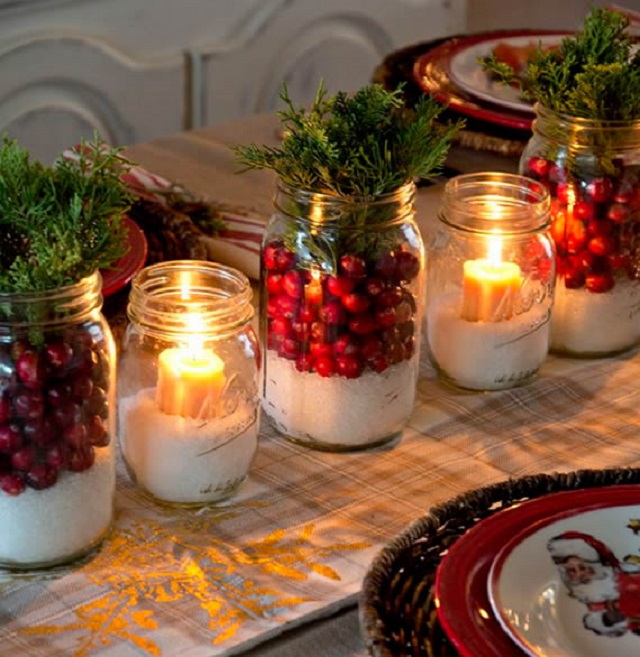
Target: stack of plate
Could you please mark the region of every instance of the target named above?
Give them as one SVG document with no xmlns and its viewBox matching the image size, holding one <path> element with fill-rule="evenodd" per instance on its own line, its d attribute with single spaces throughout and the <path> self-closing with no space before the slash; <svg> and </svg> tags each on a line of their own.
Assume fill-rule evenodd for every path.
<svg viewBox="0 0 640 657">
<path fill-rule="evenodd" d="M 612 657 L 637 657 L 640 653 L 640 487 L 636 485 L 619 485 L 605 488 L 587 488 L 545 495 L 510 507 L 481 520 L 459 538 L 441 560 L 436 573 L 435 589 L 437 616 L 447 636 L 461 657 Z"/>
<path fill-rule="evenodd" d="M 448 106 L 449 110 L 484 124 L 489 128 L 505 128 L 518 131 L 530 131 L 534 114 L 531 104 L 524 100 L 517 88 L 505 86 L 494 79 L 482 69 L 480 61 L 491 54 L 496 49 L 513 53 L 524 52 L 539 45 L 544 48 L 557 46 L 566 32 L 519 30 L 482 33 L 455 37 L 438 42 L 434 47 L 428 48 L 415 58 L 412 74 L 413 80 L 422 90 Z"/>
</svg>

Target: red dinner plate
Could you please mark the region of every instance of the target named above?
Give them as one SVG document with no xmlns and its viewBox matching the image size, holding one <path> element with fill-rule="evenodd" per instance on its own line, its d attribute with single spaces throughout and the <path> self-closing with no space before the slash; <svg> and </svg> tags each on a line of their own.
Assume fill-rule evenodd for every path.
<svg viewBox="0 0 640 657">
<path fill-rule="evenodd" d="M 143 267 L 146 260 L 148 249 L 147 241 L 143 231 L 139 227 L 131 218 L 125 217 L 124 222 L 126 230 L 126 241 L 128 249 L 124 255 L 114 264 L 113 268 L 101 271 L 103 281 L 102 294 L 106 297 L 120 290 L 129 283 L 135 274 Z"/>
<path fill-rule="evenodd" d="M 584 511 L 615 505 L 640 504 L 640 485 L 621 485 L 555 493 L 514 505 L 481 521 L 460 537 L 443 558 L 436 573 L 435 588 L 437 612 L 442 627 L 461 657 L 521 657 L 525 654 L 506 633 L 492 610 L 488 590 L 489 574 L 494 560 L 501 550 L 515 536 L 526 528 L 551 516 L 556 520 L 576 514 L 577 510 Z"/>
<path fill-rule="evenodd" d="M 525 104 L 496 91 L 492 92 L 491 84 L 481 85 L 477 78 L 485 75 L 477 64 L 478 76 L 473 76 L 469 60 L 488 54 L 497 42 L 520 44 L 524 38 L 534 42 L 538 39 L 548 39 L 555 36 L 559 40 L 567 32 L 520 30 L 515 31 L 495 31 L 450 39 L 419 56 L 414 64 L 413 78 L 421 89 L 449 108 L 467 116 L 500 126 L 525 131 L 531 130 L 533 115 L 532 109 Z M 455 63 L 455 74 L 451 69 Z"/>
</svg>

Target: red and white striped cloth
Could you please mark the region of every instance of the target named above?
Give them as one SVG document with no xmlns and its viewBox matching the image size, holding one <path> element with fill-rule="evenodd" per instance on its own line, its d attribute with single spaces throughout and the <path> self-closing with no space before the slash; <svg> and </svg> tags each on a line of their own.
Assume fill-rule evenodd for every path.
<svg viewBox="0 0 640 657">
<path fill-rule="evenodd" d="M 265 227 L 265 219 L 246 212 L 221 208 L 221 214 L 226 227 L 213 237 L 203 236 L 203 241 L 206 246 L 211 260 L 237 268 L 251 278 L 257 280 L 259 276 L 259 264 L 260 246 Z M 167 206 L 166 192 L 174 187 L 171 182 L 136 165 L 132 165 L 122 178 L 132 193 L 161 204 Z"/>
<path fill-rule="evenodd" d="M 266 223 L 266 219 L 246 211 L 219 206 L 225 228 L 213 237 L 203 235 L 202 239 L 207 249 L 210 260 L 233 267 L 243 272 L 251 279 L 259 280 L 259 268 L 260 246 Z M 136 164 L 128 163 L 128 170 L 120 176 L 132 194 L 169 208 L 167 192 L 171 190 L 176 194 L 176 186 L 161 176 L 155 174 Z M 82 146 L 78 145 L 62 153 L 64 157 L 70 159 L 78 159 L 78 149 Z"/>
</svg>

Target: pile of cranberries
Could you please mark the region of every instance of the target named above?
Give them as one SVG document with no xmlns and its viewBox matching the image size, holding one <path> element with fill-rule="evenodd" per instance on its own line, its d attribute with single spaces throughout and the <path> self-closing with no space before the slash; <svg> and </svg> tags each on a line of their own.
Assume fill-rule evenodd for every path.
<svg viewBox="0 0 640 657">
<path fill-rule="evenodd" d="M 276 351 L 280 357 L 293 361 L 300 372 L 314 372 L 323 377 L 336 375 L 351 379 L 358 378 L 367 369 L 380 373 L 392 365 L 411 358 L 415 350 L 415 328 L 416 301 L 410 287 L 420 272 L 420 259 L 407 249 L 401 248 L 386 252 L 371 261 L 355 253 L 345 253 L 338 259 L 338 270 L 331 274 L 318 272 L 313 274 L 303 262 L 279 240 L 272 240 L 263 247 L 263 284 L 266 288 L 267 348 Z"/>
<path fill-rule="evenodd" d="M 528 159 L 523 174 L 539 181 L 549 188 L 552 200 L 551 205 L 552 224 L 551 233 L 557 249 L 557 272 L 559 280 L 563 280 L 566 288 L 573 289 L 583 288 L 595 293 L 609 292 L 621 276 L 632 279 L 640 279 L 640 270 L 638 266 L 638 251 L 640 235 L 640 172 L 637 167 L 625 167 L 621 162 L 615 161 L 619 172 L 614 176 L 587 176 L 576 178 L 563 167 L 546 158 L 536 156 Z"/>
<path fill-rule="evenodd" d="M 94 448 L 108 445 L 110 440 L 107 428 L 109 371 L 106 348 L 99 325 L 92 323 L 67 329 L 58 336 L 46 336 L 44 344 L 33 344 L 27 339 L 14 341 L 0 346 L 0 488 L 9 495 L 19 495 L 28 487 L 39 490 L 54 486 L 62 469 L 79 473 L 92 467 L 95 457 Z"/>
</svg>

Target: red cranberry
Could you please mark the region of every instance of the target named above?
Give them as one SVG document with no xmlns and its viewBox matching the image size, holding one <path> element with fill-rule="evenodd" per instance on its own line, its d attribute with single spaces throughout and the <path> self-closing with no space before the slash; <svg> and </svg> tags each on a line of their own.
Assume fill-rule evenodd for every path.
<svg viewBox="0 0 640 657">
<path fill-rule="evenodd" d="M 301 307 L 299 311 L 298 318 L 299 321 L 305 323 L 311 323 L 317 319 L 317 309 L 313 306 L 304 305 L 306 306 Z"/>
<path fill-rule="evenodd" d="M 17 424 L 10 423 L 0 426 L 0 453 L 10 454 L 19 449 L 22 445 L 22 435 Z"/>
<path fill-rule="evenodd" d="M 587 274 L 585 280 L 585 285 L 588 290 L 595 293 L 604 293 L 610 291 L 614 286 L 615 282 L 612 274 L 608 272 L 603 272 L 601 273 L 595 273 Z"/>
<path fill-rule="evenodd" d="M 344 309 L 338 300 L 326 302 L 321 308 L 319 312 L 319 316 L 325 323 L 330 324 L 337 325 L 345 323 L 346 319 L 346 315 Z"/>
<path fill-rule="evenodd" d="M 295 299 L 300 299 L 303 295 L 304 291 L 304 287 L 301 274 L 296 270 L 290 270 L 283 276 L 282 285 L 284 292 Z"/>
<path fill-rule="evenodd" d="M 288 336 L 292 335 L 293 331 L 291 321 L 285 317 L 281 316 L 271 319 L 270 327 L 270 331 L 273 333 L 284 336 Z"/>
<path fill-rule="evenodd" d="M 295 337 L 299 340 L 305 341 L 311 339 L 311 324 L 306 322 L 302 322 L 298 320 L 292 320 L 291 323 L 291 329 Z"/>
<path fill-rule="evenodd" d="M 593 252 L 586 249 L 577 254 L 576 258 L 574 261 L 574 265 L 578 268 L 584 271 L 588 271 L 593 267 L 596 257 Z"/>
<path fill-rule="evenodd" d="M 25 478 L 28 486 L 36 490 L 40 490 L 48 488 L 54 485 L 57 481 L 58 471 L 49 465 L 45 464 L 34 464 L 26 474 Z"/>
<path fill-rule="evenodd" d="M 313 370 L 315 358 L 309 354 L 300 354 L 296 360 L 296 369 L 301 372 L 310 372 Z"/>
<path fill-rule="evenodd" d="M 629 253 L 614 253 L 609 255 L 607 259 L 610 267 L 613 269 L 626 269 L 629 267 L 631 259 Z"/>
<path fill-rule="evenodd" d="M 44 350 L 45 359 L 48 365 L 55 370 L 64 370 L 70 363 L 73 357 L 73 350 L 70 345 L 64 342 L 55 342 L 46 344 Z"/>
<path fill-rule="evenodd" d="M 9 420 L 11 416 L 11 405 L 8 397 L 2 396 L 0 399 L 0 424 L 3 424 Z"/>
<path fill-rule="evenodd" d="M 399 287 L 393 287 L 385 290 L 377 297 L 376 302 L 377 306 L 385 308 L 397 306 L 403 300 L 403 290 Z"/>
<path fill-rule="evenodd" d="M 46 450 L 45 455 L 46 464 L 58 470 L 62 469 L 66 464 L 66 450 L 59 444 L 49 446 Z"/>
<path fill-rule="evenodd" d="M 23 433 L 24 439 L 28 442 L 41 446 L 47 445 L 54 441 L 56 437 L 52 422 L 49 417 L 45 416 L 45 417 L 24 422 L 23 429 Z"/>
<path fill-rule="evenodd" d="M 26 489 L 26 485 L 23 476 L 17 473 L 5 473 L 0 475 L 0 488 L 9 495 L 16 496 L 22 493 Z"/>
<path fill-rule="evenodd" d="M 367 279 L 364 284 L 364 288 L 366 293 L 369 297 L 377 297 L 386 287 L 385 283 L 379 278 L 372 277 Z"/>
<path fill-rule="evenodd" d="M 84 406 L 88 413 L 98 415 L 104 419 L 108 416 L 108 397 L 106 391 L 97 386 L 94 386 L 92 396 L 87 401 Z"/>
<path fill-rule="evenodd" d="M 361 313 L 368 309 L 370 302 L 369 297 L 361 293 L 352 293 L 344 295 L 341 299 L 342 303 L 346 310 L 352 313 Z"/>
<path fill-rule="evenodd" d="M 405 321 L 397 325 L 399 338 L 403 341 L 410 339 L 413 339 L 415 332 L 415 325 L 413 321 Z"/>
<path fill-rule="evenodd" d="M 42 416 L 44 409 L 44 397 L 39 391 L 31 390 L 23 390 L 14 396 L 13 402 L 14 406 L 14 411 L 17 416 L 23 419 L 36 419 Z"/>
<path fill-rule="evenodd" d="M 64 382 L 58 382 L 48 387 L 45 394 L 47 403 L 52 407 L 59 407 L 63 402 L 71 397 L 71 384 Z"/>
<path fill-rule="evenodd" d="M 336 370 L 339 375 L 349 379 L 358 378 L 362 373 L 364 366 L 361 360 L 354 356 L 345 355 L 337 357 L 336 361 Z"/>
<path fill-rule="evenodd" d="M 13 469 L 21 471 L 27 471 L 32 467 L 35 462 L 36 456 L 36 449 L 32 446 L 27 446 L 18 450 L 11 455 L 11 465 Z"/>
<path fill-rule="evenodd" d="M 16 364 L 16 369 L 19 381 L 26 387 L 32 389 L 39 389 L 43 386 L 45 372 L 43 363 L 38 353 L 31 350 L 26 350 L 18 358 Z"/>
<path fill-rule="evenodd" d="M 559 182 L 556 188 L 556 198 L 564 205 L 568 204 L 570 195 L 569 190 L 573 189 L 572 185 L 568 184 L 564 182 Z"/>
<path fill-rule="evenodd" d="M 75 449 L 70 451 L 67 460 L 66 467 L 69 471 L 78 472 L 84 471 L 90 468 L 93 464 L 95 460 L 95 452 L 93 446 L 85 446 L 80 449 Z"/>
<path fill-rule="evenodd" d="M 296 299 L 287 295 L 281 295 L 277 301 L 277 307 L 280 314 L 289 319 L 293 318 L 297 315 L 299 307 L 299 300 Z"/>
<path fill-rule="evenodd" d="M 337 277 L 335 276 L 329 276 L 326 281 L 328 291 L 335 296 L 340 297 L 351 292 L 354 288 L 356 284 L 356 280 L 342 276 Z"/>
<path fill-rule="evenodd" d="M 370 313 L 366 312 L 352 316 L 348 323 L 349 330 L 356 335 L 364 335 L 375 331 L 377 327 L 376 321 Z"/>
<path fill-rule="evenodd" d="M 387 252 L 378 259 L 374 265 L 374 270 L 377 276 L 386 281 L 391 280 L 395 280 L 396 276 L 396 258 L 394 252 Z"/>
<path fill-rule="evenodd" d="M 339 264 L 341 273 L 350 278 L 360 279 L 366 276 L 366 261 L 361 257 L 350 254 L 346 254 L 341 256 Z"/>
<path fill-rule="evenodd" d="M 301 352 L 301 348 L 300 343 L 296 340 L 292 338 L 285 338 L 282 342 L 278 351 L 279 356 L 289 360 L 296 360 Z"/>
<path fill-rule="evenodd" d="M 594 218 L 595 214 L 595 209 L 593 204 L 583 200 L 576 202 L 574 206 L 574 216 L 578 219 L 587 222 Z"/>
<path fill-rule="evenodd" d="M 381 308 L 376 308 L 374 312 L 374 317 L 379 327 L 384 328 L 388 328 L 395 325 L 397 321 L 397 316 L 395 307 L 383 307 Z"/>
<path fill-rule="evenodd" d="M 278 315 L 280 311 L 279 310 L 279 297 L 269 297 L 267 301 L 267 317 L 272 318 Z"/>
<path fill-rule="evenodd" d="M 316 359 L 319 358 L 331 358 L 334 352 L 332 343 L 319 342 L 315 342 L 310 344 L 310 348 L 311 356 Z"/>
<path fill-rule="evenodd" d="M 585 283 L 585 273 L 580 270 L 566 270 L 564 274 L 564 284 L 567 289 L 578 289 L 583 287 Z"/>
<path fill-rule="evenodd" d="M 611 222 L 601 219 L 593 219 L 588 222 L 586 226 L 588 234 L 592 236 L 601 235 L 611 235 L 613 230 L 613 226 Z"/>
<path fill-rule="evenodd" d="M 420 260 L 413 254 L 407 251 L 400 251 L 396 257 L 396 277 L 400 280 L 410 282 L 416 278 L 420 270 Z"/>
<path fill-rule="evenodd" d="M 619 203 L 615 203 L 608 207 L 607 214 L 607 218 L 612 222 L 619 224 L 625 223 L 629 218 L 630 213 L 627 206 Z"/>
<path fill-rule="evenodd" d="M 607 201 L 611 195 L 613 190 L 613 186 L 611 180 L 605 177 L 597 177 L 587 184 L 587 192 L 594 202 L 598 203 L 602 203 Z"/>
<path fill-rule="evenodd" d="M 79 404 L 71 400 L 65 400 L 60 406 L 52 409 L 50 413 L 50 416 L 59 427 L 63 428 L 71 424 L 80 420 L 81 416 L 81 408 Z"/>
<path fill-rule="evenodd" d="M 335 325 L 333 328 L 321 321 L 316 321 L 311 324 L 311 336 L 314 341 L 322 343 L 327 343 L 333 341 L 335 338 Z"/>
<path fill-rule="evenodd" d="M 615 240 L 610 236 L 604 235 L 600 235 L 592 238 L 588 243 L 588 249 L 597 256 L 607 256 L 615 251 Z"/>
<path fill-rule="evenodd" d="M 28 345 L 25 341 L 21 340 L 15 340 L 11 345 L 10 350 L 10 354 L 13 361 L 17 361 L 23 353 L 29 349 Z"/>
<path fill-rule="evenodd" d="M 387 357 L 383 354 L 378 354 L 369 360 L 369 365 L 371 369 L 378 373 L 381 373 L 389 367 L 389 361 Z"/>
<path fill-rule="evenodd" d="M 336 356 L 342 356 L 346 355 L 353 356 L 359 353 L 360 349 L 358 342 L 351 334 L 345 333 L 337 338 L 333 345 L 333 350 Z"/>
<path fill-rule="evenodd" d="M 85 400 L 91 397 L 94 385 L 92 379 L 84 375 L 80 374 L 72 380 L 71 388 L 73 397 L 78 400 Z"/>
<path fill-rule="evenodd" d="M 330 377 L 335 373 L 336 369 L 336 363 L 334 359 L 326 356 L 322 356 L 317 358 L 315 365 L 315 368 L 318 374 L 323 377 Z"/>
<path fill-rule="evenodd" d="M 272 295 L 279 295 L 283 290 L 282 282 L 283 278 L 282 274 L 278 273 L 269 273 L 266 277 L 266 287 L 268 292 Z"/>
<path fill-rule="evenodd" d="M 265 245 L 263 252 L 263 261 L 264 265 L 267 270 L 276 270 L 276 254 L 281 245 L 281 244 L 276 242 Z"/>
<path fill-rule="evenodd" d="M 375 334 L 370 333 L 362 337 L 362 340 L 360 348 L 361 354 L 366 360 L 372 359 L 383 352 L 383 343 L 380 337 Z"/>
<path fill-rule="evenodd" d="M 546 178 L 549 172 L 550 166 L 550 162 L 544 158 L 538 157 L 531 157 L 527 163 L 527 167 L 530 173 L 537 177 L 542 179 Z"/>
<path fill-rule="evenodd" d="M 63 436 L 65 443 L 75 448 L 79 448 L 87 443 L 87 427 L 81 422 L 73 422 L 64 429 Z"/>
<path fill-rule="evenodd" d="M 97 352 L 92 349 L 88 349 L 83 346 L 78 346 L 72 366 L 76 372 L 83 373 L 91 375 L 100 364 L 100 358 Z"/>
<path fill-rule="evenodd" d="M 399 341 L 392 341 L 386 345 L 385 353 L 388 359 L 390 364 L 395 364 L 399 363 L 404 360 L 405 354 L 405 350 L 402 343 Z"/>
</svg>

